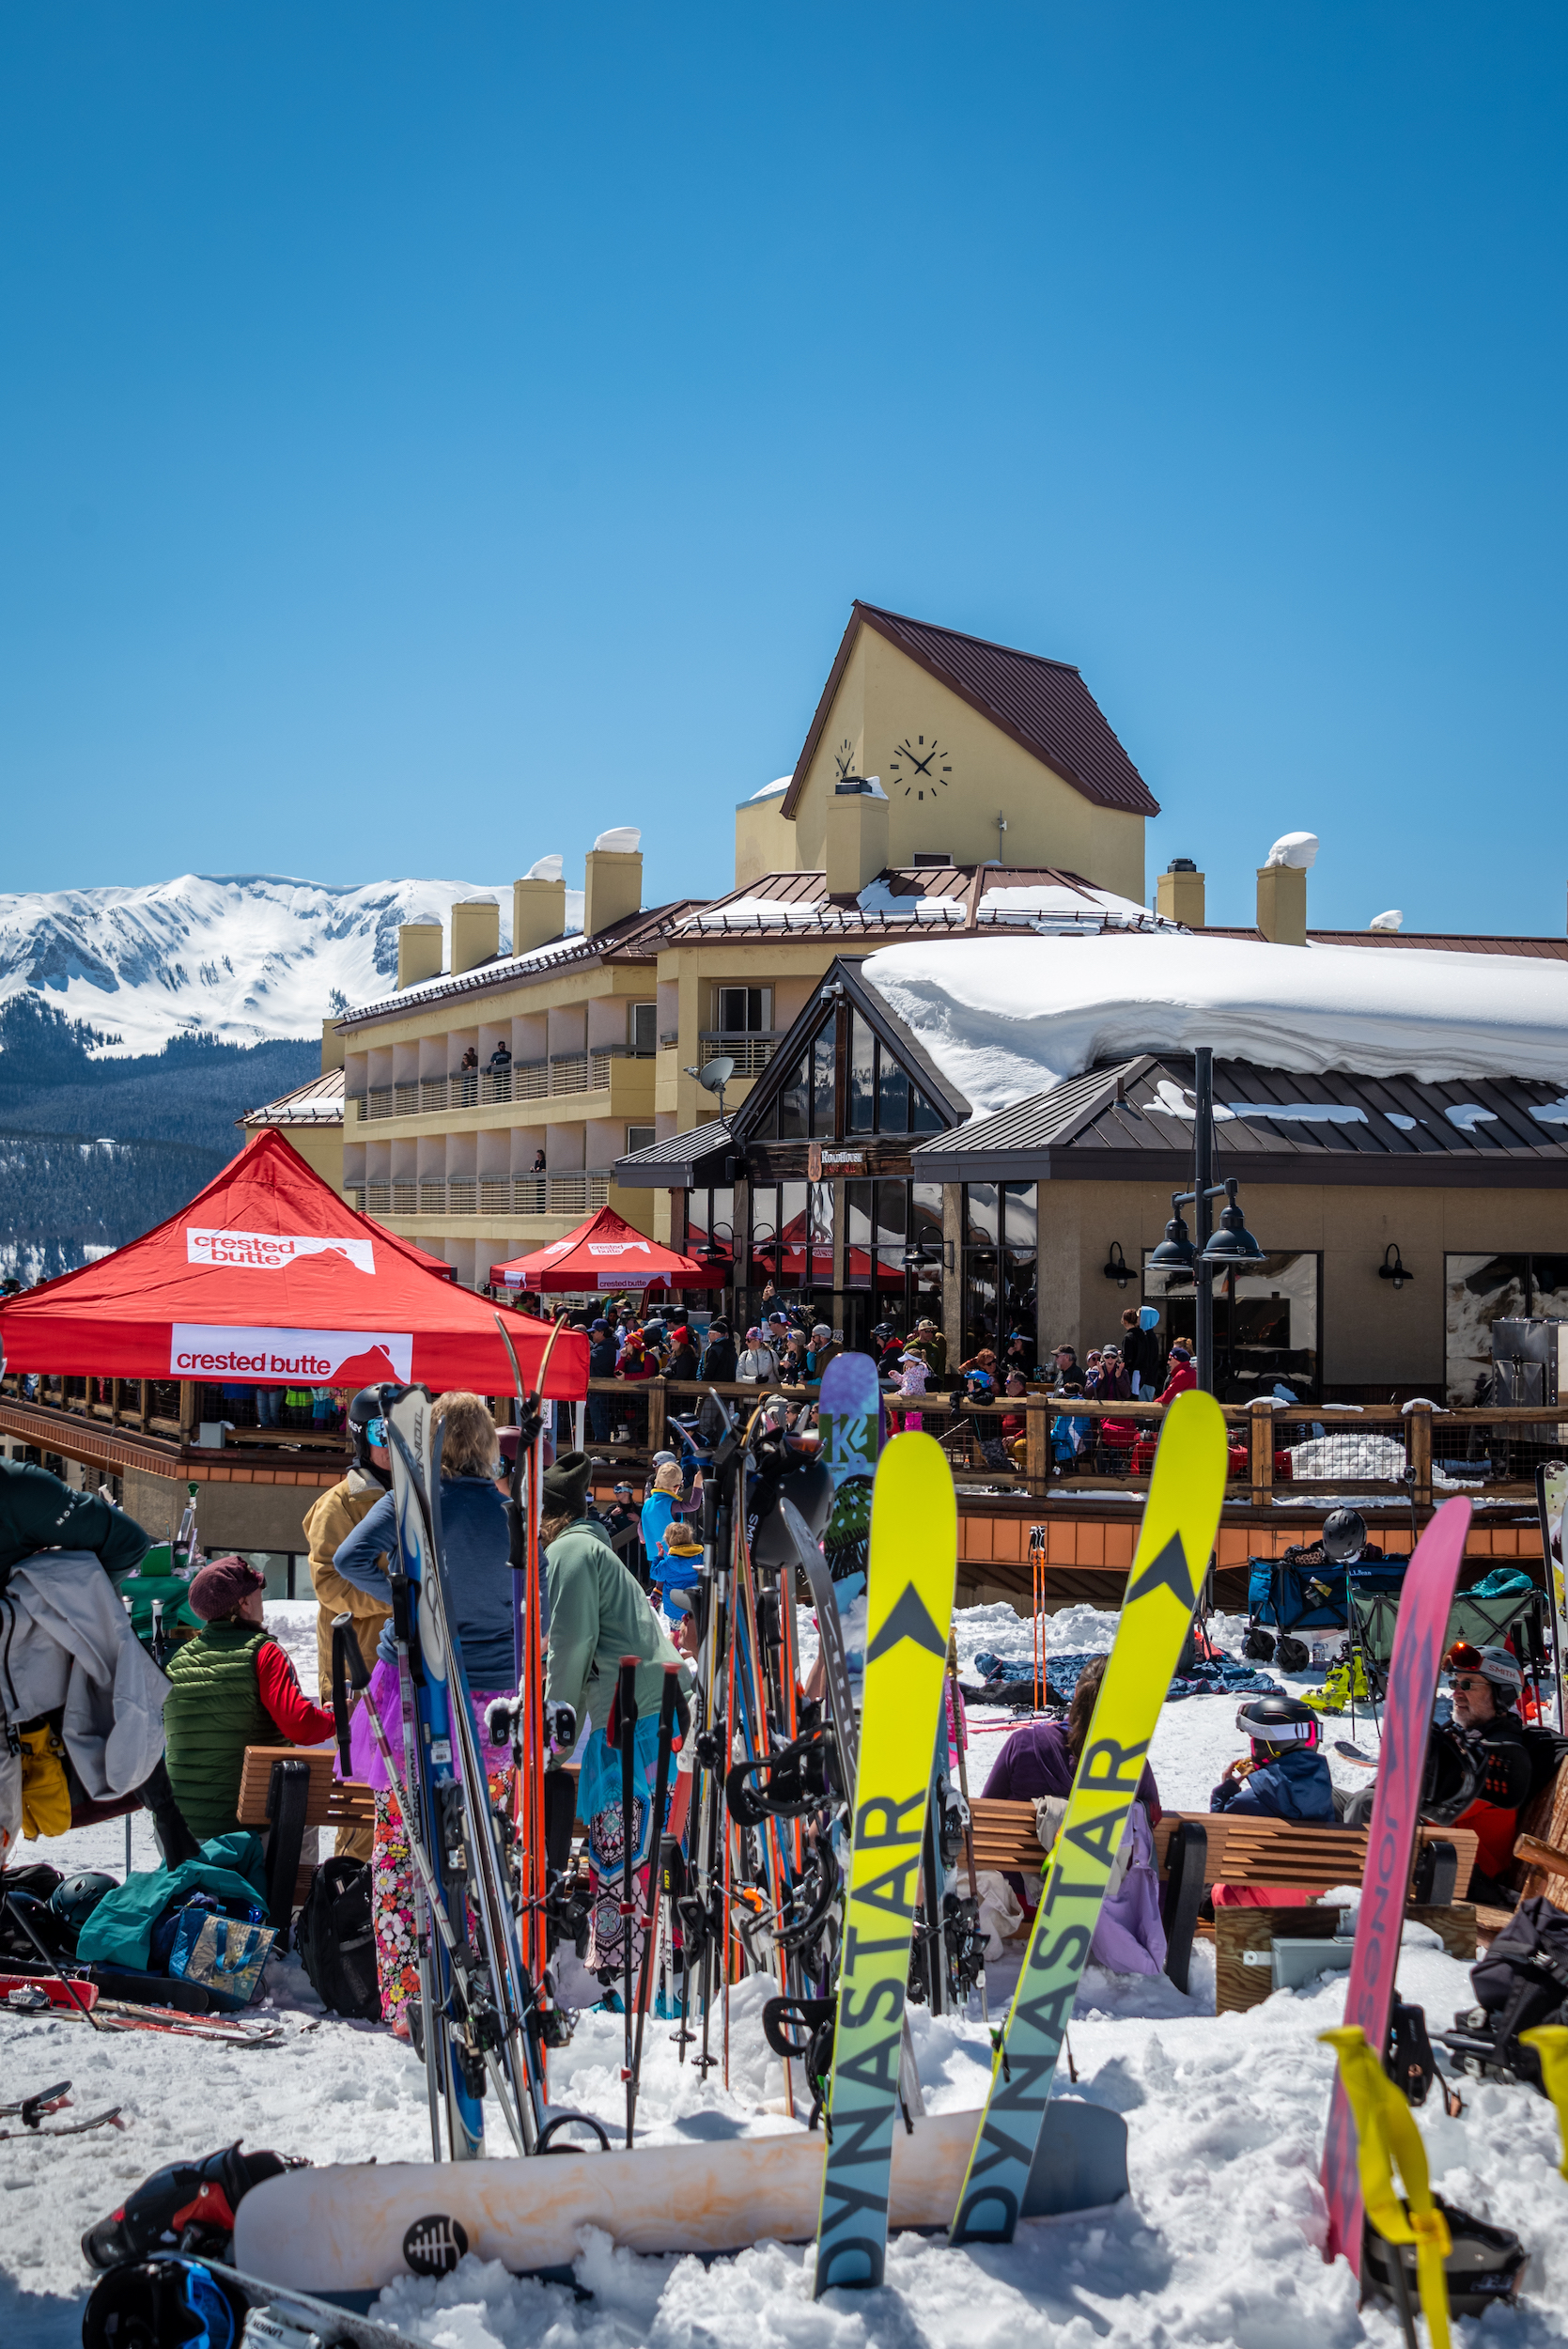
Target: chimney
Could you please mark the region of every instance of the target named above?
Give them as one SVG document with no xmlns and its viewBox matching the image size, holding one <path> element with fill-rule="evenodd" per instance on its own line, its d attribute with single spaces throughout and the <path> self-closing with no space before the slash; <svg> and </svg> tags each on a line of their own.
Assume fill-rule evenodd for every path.
<svg viewBox="0 0 1568 2349">
<path fill-rule="evenodd" d="M 1177 922 L 1193 930 L 1202 930 L 1205 926 L 1205 877 L 1189 858 L 1175 858 L 1157 880 L 1157 912 L 1163 918 Z"/>
<path fill-rule="evenodd" d="M 525 877 L 513 882 L 514 913 L 511 950 L 517 956 L 561 938 L 566 926 L 566 893 L 563 876 L 564 859 L 555 853 L 537 860 Z"/>
<path fill-rule="evenodd" d="M 321 1033 L 320 1068 L 322 1075 L 345 1067 L 346 1052 L 345 1040 L 339 1033 L 337 1023 L 339 1015 L 335 1013 L 322 1019 Z"/>
<path fill-rule="evenodd" d="M 442 969 L 442 926 L 439 922 L 414 921 L 398 926 L 397 989 L 401 990 L 440 975 Z"/>
<path fill-rule="evenodd" d="M 1315 860 L 1319 844 L 1315 834 L 1296 832 L 1283 836 L 1274 844 L 1265 866 L 1257 872 L 1257 927 L 1266 941 L 1302 947 L 1306 945 L 1306 875 Z"/>
<path fill-rule="evenodd" d="M 826 875 L 828 895 L 857 895 L 889 863 L 889 802 L 877 778 L 847 777 L 836 784 L 827 804 Z"/>
<path fill-rule="evenodd" d="M 640 910 L 642 891 L 641 832 L 637 827 L 616 827 L 598 835 L 585 860 L 584 936 L 591 939 L 618 921 Z"/>
<path fill-rule="evenodd" d="M 472 970 L 499 952 L 499 905 L 493 900 L 456 902 L 450 909 L 451 931 L 450 973 L 454 975 Z"/>
</svg>

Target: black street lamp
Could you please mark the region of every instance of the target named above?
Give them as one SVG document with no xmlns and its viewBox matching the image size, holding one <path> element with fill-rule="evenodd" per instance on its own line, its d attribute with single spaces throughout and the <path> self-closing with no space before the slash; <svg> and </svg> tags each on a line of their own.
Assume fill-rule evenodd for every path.
<svg viewBox="0 0 1568 2349">
<path fill-rule="evenodd" d="M 1214 1388 L 1213 1277 L 1216 1271 L 1231 1275 L 1237 1267 L 1261 1262 L 1265 1252 L 1247 1228 L 1236 1199 L 1238 1185 L 1234 1176 L 1214 1184 L 1213 1049 L 1195 1050 L 1194 1189 L 1172 1196 L 1172 1214 L 1164 1241 L 1152 1252 L 1150 1264 L 1178 1278 L 1190 1274 L 1196 1286 L 1196 1376 L 1199 1388 L 1212 1394 Z M 1196 1206 L 1197 1237 L 1195 1243 L 1179 1210 L 1188 1204 Z M 1213 1229 L 1212 1202 L 1221 1196 L 1227 1200 L 1219 1233 Z"/>
</svg>

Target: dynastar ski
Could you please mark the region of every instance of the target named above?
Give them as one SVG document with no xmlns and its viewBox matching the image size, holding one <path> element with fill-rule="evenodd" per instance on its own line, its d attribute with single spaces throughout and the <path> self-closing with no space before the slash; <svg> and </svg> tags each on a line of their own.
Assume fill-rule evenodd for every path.
<svg viewBox="0 0 1568 2349">
<path fill-rule="evenodd" d="M 1014 2002 L 1000 2038 L 992 2082 L 951 2227 L 953 2241 L 1011 2241 L 1019 2216 L 1061 2048 L 1105 1894 L 1161 1707 L 1205 1576 L 1219 1519 L 1228 1466 L 1224 1418 L 1212 1397 L 1196 1390 L 1176 1397 L 1164 1421 L 1120 1622 L 1058 1841 L 1048 1868 Z"/>
<path fill-rule="evenodd" d="M 931 1758 L 941 1701 L 956 1567 L 956 1501 L 949 1464 L 934 1438 L 910 1432 L 893 1439 L 878 1461 L 872 1509 L 864 1688 L 845 1937 L 839 1988 L 815 2284 L 815 2297 L 833 2287 L 879 2285 L 885 2264 L 892 2151 L 914 1910 L 919 1894 Z"/>
<path fill-rule="evenodd" d="M 1389 1668 L 1382 1741 L 1365 1871 L 1343 2017 L 1344 2026 L 1359 2026 L 1374 2051 L 1386 2046 L 1435 1699 L 1457 1574 L 1463 1559 L 1471 1516 L 1470 1501 L 1455 1498 L 1437 1509 L 1417 1546 L 1404 1577 Z M 1325 2258 L 1343 2253 L 1359 2276 L 1362 2240 L 1362 2214 L 1355 2122 L 1341 2077 L 1336 2077 L 1321 2171 L 1329 2217 Z"/>
</svg>

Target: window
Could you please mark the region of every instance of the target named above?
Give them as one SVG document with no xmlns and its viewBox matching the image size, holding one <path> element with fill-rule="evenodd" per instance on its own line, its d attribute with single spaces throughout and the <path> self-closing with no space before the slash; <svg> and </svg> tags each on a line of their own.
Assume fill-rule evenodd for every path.
<svg viewBox="0 0 1568 2349">
<path fill-rule="evenodd" d="M 805 1139 L 808 1133 L 810 1055 L 800 1061 L 791 1071 L 778 1096 L 778 1131 L 780 1139 Z"/>
<path fill-rule="evenodd" d="M 1317 1398 L 1320 1379 L 1319 1311 L 1321 1256 L 1309 1251 L 1267 1253 L 1261 1263 L 1214 1279 L 1215 1391 L 1222 1402 L 1243 1402 L 1269 1394 L 1277 1382 L 1288 1385 L 1303 1402 Z M 1191 1272 L 1151 1268 L 1144 1250 L 1143 1299 L 1161 1309 L 1160 1339 L 1164 1346 L 1179 1336 L 1191 1346 L 1196 1340 L 1196 1292 Z"/>
<path fill-rule="evenodd" d="M 963 1215 L 964 1247 L 963 1327 L 964 1358 L 970 1359 L 985 1346 L 1002 1354 L 1007 1337 L 1015 1330 L 1022 1331 L 1032 1353 L 1037 1324 L 1037 1186 L 1032 1182 L 965 1186 Z"/>
<path fill-rule="evenodd" d="M 714 1258 L 732 1259 L 734 1252 L 733 1218 L 735 1194 L 729 1186 L 688 1191 L 686 1252 L 703 1258 L 710 1252 Z"/>
<path fill-rule="evenodd" d="M 915 852 L 913 859 L 913 867 L 949 867 L 952 863 L 951 856 L 945 852 Z"/>
<path fill-rule="evenodd" d="M 657 1045 L 657 1003 L 653 1002 L 632 1003 L 629 1007 L 629 1039 L 632 1050 L 639 1054 L 654 1054 Z"/>
<path fill-rule="evenodd" d="M 657 1139 L 657 1130 L 654 1125 L 629 1125 L 626 1128 L 626 1146 L 628 1155 L 651 1146 Z"/>
<path fill-rule="evenodd" d="M 1492 1322 L 1501 1318 L 1568 1317 L 1568 1257 L 1524 1253 L 1495 1254 L 1447 1254 L 1444 1260 L 1446 1401 L 1452 1408 L 1470 1407 L 1495 1398 L 1491 1397 Z"/>
<path fill-rule="evenodd" d="M 832 1139 L 835 1133 L 835 1082 L 834 1076 L 836 1023 L 831 1020 L 816 1034 L 812 1049 L 812 1132 L 815 1137 Z"/>
<path fill-rule="evenodd" d="M 875 1128 L 875 1041 L 870 1029 L 858 1010 L 852 1010 L 850 1016 L 849 1061 L 848 1076 L 849 1095 L 847 1130 L 852 1133 L 871 1133 Z"/>
<path fill-rule="evenodd" d="M 910 1326 L 919 1314 L 932 1311 L 940 1294 L 943 1255 L 942 1186 L 884 1178 L 848 1181 L 845 1188 L 846 1223 L 845 1274 L 846 1288 L 874 1289 L 882 1308 Z"/>
<path fill-rule="evenodd" d="M 714 990 L 717 1030 L 723 1034 L 756 1034 L 768 1032 L 771 1016 L 771 989 L 763 988 L 723 987 Z"/>
</svg>

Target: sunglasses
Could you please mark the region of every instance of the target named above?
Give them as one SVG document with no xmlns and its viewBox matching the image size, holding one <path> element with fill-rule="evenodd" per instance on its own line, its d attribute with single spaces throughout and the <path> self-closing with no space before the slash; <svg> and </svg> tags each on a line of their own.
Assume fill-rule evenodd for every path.
<svg viewBox="0 0 1568 2349">
<path fill-rule="evenodd" d="M 1451 1685 L 1455 1692 L 1463 1691 L 1467 1692 L 1486 1687 L 1484 1678 L 1479 1675 L 1466 1675 L 1453 1678 Z"/>
</svg>

